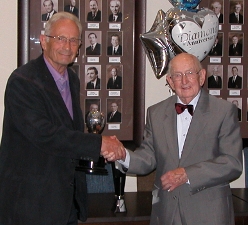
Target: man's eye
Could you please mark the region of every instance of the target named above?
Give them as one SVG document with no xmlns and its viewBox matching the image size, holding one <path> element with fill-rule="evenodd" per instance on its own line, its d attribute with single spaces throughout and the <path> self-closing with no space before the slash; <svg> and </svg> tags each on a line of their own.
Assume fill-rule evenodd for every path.
<svg viewBox="0 0 248 225">
<path fill-rule="evenodd" d="M 174 74 L 175 77 L 181 77 L 181 74 L 179 72 L 178 74 Z"/>
<path fill-rule="evenodd" d="M 66 38 L 62 36 L 58 36 L 58 40 L 61 41 L 65 41 L 66 39 Z"/>
<path fill-rule="evenodd" d="M 78 41 L 74 38 L 72 38 L 71 37 L 70 42 L 74 43 Z"/>
</svg>

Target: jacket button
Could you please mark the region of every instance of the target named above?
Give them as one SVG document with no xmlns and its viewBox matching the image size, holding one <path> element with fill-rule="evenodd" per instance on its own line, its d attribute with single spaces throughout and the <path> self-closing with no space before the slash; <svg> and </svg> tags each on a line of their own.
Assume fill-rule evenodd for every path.
<svg viewBox="0 0 248 225">
<path fill-rule="evenodd" d="M 72 182 L 71 181 L 70 186 L 74 186 L 74 183 Z"/>
<path fill-rule="evenodd" d="M 173 199 L 176 200 L 177 198 L 177 196 L 173 196 Z"/>
</svg>

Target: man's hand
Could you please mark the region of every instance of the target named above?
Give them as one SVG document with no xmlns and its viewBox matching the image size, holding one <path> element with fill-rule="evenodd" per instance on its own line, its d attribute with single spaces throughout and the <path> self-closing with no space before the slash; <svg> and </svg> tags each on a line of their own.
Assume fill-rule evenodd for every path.
<svg viewBox="0 0 248 225">
<path fill-rule="evenodd" d="M 123 145 L 116 137 L 117 136 L 102 136 L 102 140 L 101 153 L 102 156 L 109 161 L 114 161 L 122 159 L 125 160 L 126 154 L 126 153 L 125 149 Z"/>
<path fill-rule="evenodd" d="M 187 182 L 188 180 L 188 178 L 184 168 L 177 168 L 177 169 L 170 171 L 161 176 L 162 188 L 165 190 L 172 191 L 179 186 Z"/>
</svg>

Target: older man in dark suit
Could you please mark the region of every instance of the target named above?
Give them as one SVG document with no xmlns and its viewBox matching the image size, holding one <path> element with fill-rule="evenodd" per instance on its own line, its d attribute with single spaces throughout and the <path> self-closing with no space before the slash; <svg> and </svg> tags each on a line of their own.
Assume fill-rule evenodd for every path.
<svg viewBox="0 0 248 225">
<path fill-rule="evenodd" d="M 219 43 L 219 40 L 218 35 L 215 40 L 214 44 L 209 53 L 209 56 L 222 56 L 222 45 L 223 44 Z"/>
<path fill-rule="evenodd" d="M 234 12 L 229 15 L 229 23 L 233 23 L 242 24 L 243 22 L 243 15 L 240 13 L 241 9 L 242 8 L 240 3 L 236 3 L 234 7 Z"/>
<path fill-rule="evenodd" d="M 107 87 L 107 89 L 122 89 L 122 77 L 117 75 L 117 67 L 116 69 L 115 67 L 111 69 L 111 76 L 108 80 Z"/>
<path fill-rule="evenodd" d="M 86 55 L 100 55 L 101 53 L 101 43 L 100 45 L 97 41 L 97 36 L 96 34 L 92 32 L 93 33 L 89 33 L 88 37 L 89 43 L 90 41 L 90 47 L 89 45 L 86 49 Z"/>
<path fill-rule="evenodd" d="M 239 43 L 239 39 L 238 36 L 234 35 L 232 38 L 232 44 L 229 45 L 229 56 L 242 56 L 243 48 L 242 43 Z"/>
<path fill-rule="evenodd" d="M 32 225 L 36 224 L 51 225 L 78 225 L 78 219 L 85 221 L 87 217 L 87 193 L 86 174 L 82 171 L 76 171 L 80 159 L 86 158 L 97 162 L 101 153 L 109 161 L 125 157 L 125 150 L 121 143 L 111 137 L 88 133 L 84 133 L 84 121 L 80 105 L 80 84 L 78 76 L 66 66 L 74 62 L 81 43 L 82 27 L 78 18 L 68 12 L 58 12 L 46 24 L 44 34 L 40 35 L 40 42 L 44 53 L 36 59 L 16 69 L 11 75 L 7 84 L 5 96 L 5 109 L 0 154 L 0 224 L 9 225 Z"/>
<path fill-rule="evenodd" d="M 208 88 L 215 88 L 219 89 L 222 88 L 222 78 L 219 74 L 218 66 L 214 66 L 213 70 L 212 71 L 212 75 L 208 77 Z"/>
<path fill-rule="evenodd" d="M 111 36 L 111 46 L 108 46 L 107 49 L 107 55 L 122 55 L 122 46 L 120 44 L 120 38 L 118 34 L 114 34 L 112 35 Z"/>
<path fill-rule="evenodd" d="M 65 6 L 64 9 L 65 12 L 68 12 L 74 14 L 77 18 L 79 15 L 79 11 L 77 7 L 76 6 L 76 0 L 70 0 L 70 4 Z"/>
<path fill-rule="evenodd" d="M 86 88 L 87 89 L 100 89 L 101 87 L 101 81 L 99 77 L 98 79 L 98 71 L 96 67 L 89 67 L 87 70 L 87 77 L 88 77 L 90 81 L 87 83 Z"/>
<path fill-rule="evenodd" d="M 108 113 L 107 118 L 107 122 L 111 123 L 116 122 L 118 123 L 121 122 L 121 112 L 118 111 L 118 106 L 117 102 L 112 102 L 111 105 L 111 112 Z"/>
<path fill-rule="evenodd" d="M 232 69 L 232 75 L 233 76 L 229 77 L 228 82 L 228 88 L 233 89 L 241 89 L 242 87 L 242 77 L 238 75 L 238 68 L 235 66 L 233 66 Z"/>
<path fill-rule="evenodd" d="M 54 9 L 54 4 L 52 0 L 44 0 L 43 5 L 46 11 L 46 13 L 44 14 L 42 14 L 42 21 L 48 21 L 53 15 L 57 13 Z"/>
<path fill-rule="evenodd" d="M 122 14 L 120 10 L 121 10 L 121 4 L 119 0 L 111 0 L 110 3 L 110 9 L 112 13 L 112 14 L 109 15 L 109 22 L 122 22 Z"/>
<path fill-rule="evenodd" d="M 90 10 L 92 11 L 88 12 L 87 17 L 87 21 L 91 21 L 95 22 L 94 21 L 98 22 L 101 21 L 101 12 L 98 8 L 98 2 L 96 0 L 92 0 L 89 2 L 90 6 Z"/>
<path fill-rule="evenodd" d="M 212 9 L 218 18 L 219 23 L 223 23 L 223 13 L 221 13 L 221 10 L 222 6 L 220 2 L 218 1 L 216 1 L 211 4 L 212 8 Z"/>
</svg>

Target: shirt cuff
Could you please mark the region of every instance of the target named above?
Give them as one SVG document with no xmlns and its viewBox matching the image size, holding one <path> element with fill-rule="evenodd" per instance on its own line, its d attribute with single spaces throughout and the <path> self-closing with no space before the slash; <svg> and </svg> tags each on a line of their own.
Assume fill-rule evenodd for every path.
<svg viewBox="0 0 248 225">
<path fill-rule="evenodd" d="M 130 154 L 127 149 L 125 149 L 126 153 L 126 156 L 125 160 L 117 160 L 121 165 L 122 163 L 122 167 L 123 165 L 127 170 L 129 168 L 130 160 Z"/>
</svg>

